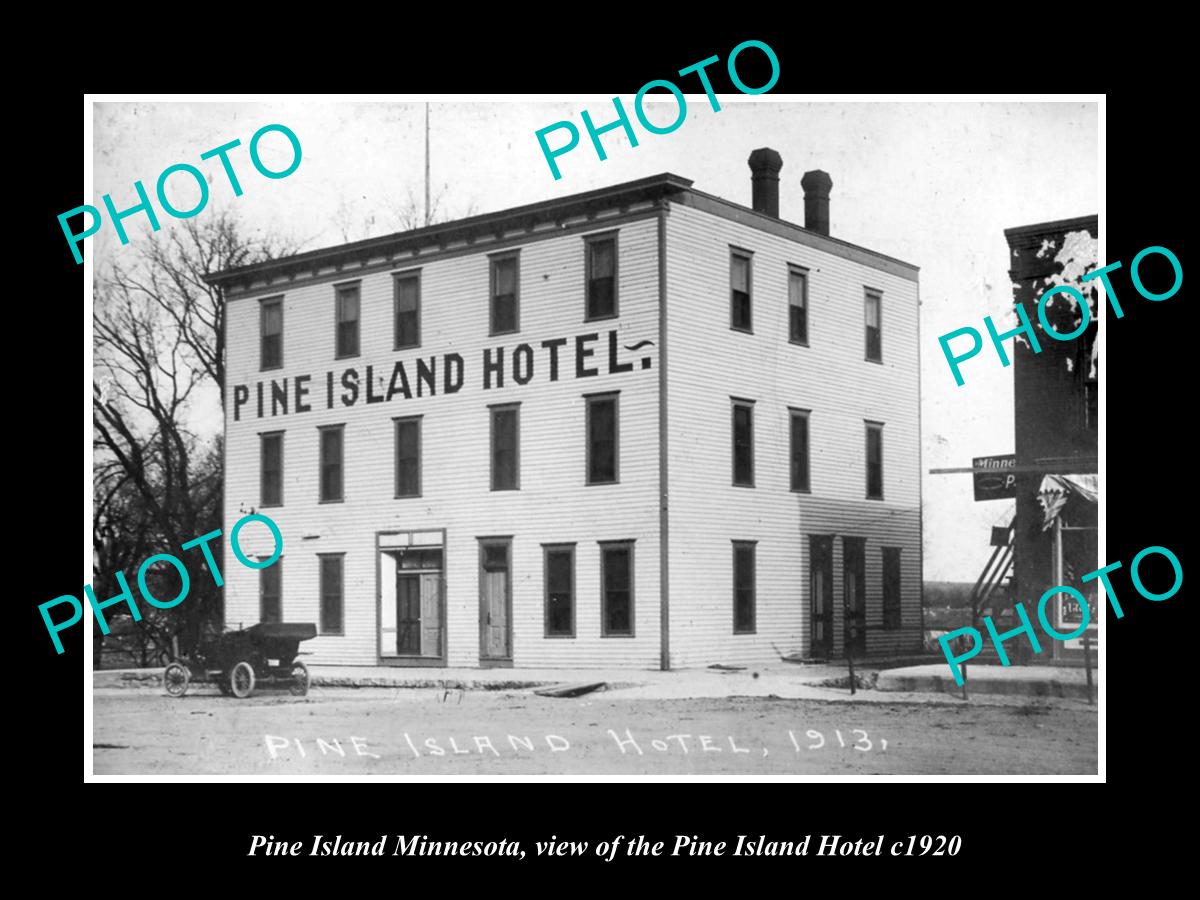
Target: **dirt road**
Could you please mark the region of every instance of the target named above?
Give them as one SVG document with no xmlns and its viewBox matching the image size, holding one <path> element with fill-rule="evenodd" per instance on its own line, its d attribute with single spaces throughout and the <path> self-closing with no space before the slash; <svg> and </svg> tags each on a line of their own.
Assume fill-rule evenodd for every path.
<svg viewBox="0 0 1200 900">
<path fill-rule="evenodd" d="M 746 698 L 671 700 L 622 699 L 619 691 L 557 700 L 520 692 L 359 689 L 326 688 L 302 698 L 266 693 L 240 701 L 200 691 L 175 700 L 153 690 L 103 690 L 94 697 L 95 774 L 410 775 L 428 776 L 558 774 L 653 775 L 718 774 L 775 775 L 932 774 L 1096 774 L 1097 718 L 1094 707 L 1068 701 L 1002 706 L 962 704 L 854 703 Z"/>
</svg>

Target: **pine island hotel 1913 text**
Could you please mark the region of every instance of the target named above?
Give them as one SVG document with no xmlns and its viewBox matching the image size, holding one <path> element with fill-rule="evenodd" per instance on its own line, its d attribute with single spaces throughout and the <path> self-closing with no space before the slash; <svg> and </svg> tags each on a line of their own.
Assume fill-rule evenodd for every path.
<svg viewBox="0 0 1200 900">
<path fill-rule="evenodd" d="M 260 571 L 232 566 L 226 573 L 225 622 L 316 621 L 312 663 L 387 666 L 668 668 L 777 661 L 780 655 L 811 659 L 885 655 L 919 649 L 922 639 L 917 267 L 829 236 L 830 175 L 814 170 L 803 175 L 804 228 L 779 218 L 780 154 L 764 147 L 750 155 L 752 208 L 701 192 L 672 173 L 213 274 L 227 301 L 226 528 L 250 510 L 270 515 L 285 539 L 281 561 Z M 255 548 L 247 528 L 243 552 L 270 556 L 272 539 Z"/>
</svg>

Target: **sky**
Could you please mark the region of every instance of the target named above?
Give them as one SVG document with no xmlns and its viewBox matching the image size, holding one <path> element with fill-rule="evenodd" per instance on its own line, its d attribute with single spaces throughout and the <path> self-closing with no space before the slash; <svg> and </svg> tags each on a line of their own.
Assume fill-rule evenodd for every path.
<svg viewBox="0 0 1200 900">
<path fill-rule="evenodd" d="M 598 160 L 580 121 L 585 108 L 598 126 L 614 119 L 611 97 L 589 96 L 553 102 L 433 100 L 430 104 L 431 181 L 442 212 L 456 218 L 556 198 L 665 172 L 691 179 L 696 189 L 750 206 L 749 152 L 768 145 L 781 153 L 780 216 L 803 225 L 802 173 L 819 168 L 831 174 L 830 235 L 919 266 L 925 580 L 975 581 L 989 554 L 990 528 L 1011 514 L 1011 501 L 973 502 L 971 475 L 929 475 L 929 469 L 971 465 L 972 457 L 1013 452 L 1012 373 L 988 350 L 964 366 L 965 386 L 955 385 L 936 337 L 991 315 L 1012 317 L 1005 228 L 1098 213 L 1098 105 L 1079 102 L 821 102 L 719 95 L 720 112 L 702 95 L 687 95 L 687 116 L 669 135 L 650 135 L 633 117 L 637 147 L 618 129 L 603 135 L 608 159 Z M 99 102 L 93 108 L 93 206 L 108 192 L 118 210 L 136 205 L 135 179 L 152 194 L 160 172 L 176 163 L 190 163 L 209 176 L 209 212 L 218 206 L 233 209 L 250 228 L 289 236 L 309 250 L 399 230 L 395 210 L 424 195 L 424 102 L 347 102 L 289 97 L 275 102 Z M 271 180 L 257 174 L 246 152 L 251 136 L 265 124 L 290 127 L 302 144 L 302 163 L 289 177 Z M 555 181 L 535 137 L 536 131 L 566 119 L 581 129 L 580 145 L 557 159 L 563 177 Z M 125 221 L 131 245 L 121 246 L 108 222 L 88 244 L 98 264 L 119 259 L 150 231 L 140 213 Z M 201 153 L 236 139 L 243 143 L 230 154 L 245 193 L 235 198 L 218 160 L 200 161 Z M 282 171 L 293 158 L 286 137 L 270 132 L 258 146 L 265 166 Z M 183 211 L 197 204 L 200 188 L 184 174 L 168 181 L 168 199 Z M 221 419 L 214 395 L 198 398 L 192 416 L 199 431 L 219 431 Z M 651 122 L 667 126 L 678 113 L 674 102 L 645 104 Z M 182 225 L 159 212 L 163 230 Z M 547 137 L 556 148 L 561 131 Z"/>
</svg>

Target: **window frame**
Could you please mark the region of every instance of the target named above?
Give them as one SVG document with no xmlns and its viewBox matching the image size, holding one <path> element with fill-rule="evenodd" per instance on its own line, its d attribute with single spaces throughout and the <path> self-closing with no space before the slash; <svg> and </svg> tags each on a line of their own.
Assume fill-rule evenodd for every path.
<svg viewBox="0 0 1200 900">
<path fill-rule="evenodd" d="M 794 407 L 788 407 L 789 469 L 789 489 L 795 493 L 812 494 L 811 410 Z M 804 473 L 803 486 L 797 486 L 795 461 L 796 455 L 794 421 L 801 418 L 805 422 Z"/>
<path fill-rule="evenodd" d="M 731 483 L 735 487 L 755 488 L 755 422 L 754 409 L 755 401 L 747 398 L 731 397 L 730 402 L 731 446 Z M 738 481 L 738 470 L 737 413 L 738 409 L 747 409 L 749 413 L 749 481 Z"/>
<path fill-rule="evenodd" d="M 488 327 L 488 337 L 520 333 L 520 318 L 521 301 L 520 252 L 519 248 L 514 250 L 507 250 L 488 254 L 489 266 Z M 514 266 L 514 324 L 512 329 L 496 330 L 495 304 L 497 280 L 497 265 L 512 259 Z"/>
<path fill-rule="evenodd" d="M 346 552 L 336 552 L 318 553 L 318 592 L 319 596 L 318 609 L 318 634 L 322 636 L 345 636 L 345 562 Z M 325 604 L 327 595 L 325 585 L 325 568 L 327 563 L 333 560 L 337 561 L 339 573 L 338 584 L 339 589 L 338 598 L 339 625 L 336 630 L 326 628 Z"/>
<path fill-rule="evenodd" d="M 318 451 L 318 500 L 319 504 L 340 503 L 345 502 L 345 427 L 344 423 L 319 426 Z M 326 433 L 339 433 L 338 483 L 339 491 L 336 497 L 326 496 L 326 468 L 328 464 L 325 457 L 326 443 Z"/>
<path fill-rule="evenodd" d="M 809 292 L 810 272 L 808 268 L 792 263 L 788 263 L 788 318 L 788 340 L 791 345 L 810 347 L 810 309 Z M 800 275 L 803 279 L 802 304 L 801 308 L 804 314 L 804 335 L 802 339 L 796 338 L 792 333 L 792 321 L 791 310 L 796 304 L 792 303 L 791 292 L 792 275 Z"/>
<path fill-rule="evenodd" d="M 277 605 L 277 618 L 269 621 L 275 623 L 284 621 L 283 614 L 282 572 L 281 565 L 284 557 L 280 556 L 274 563 L 259 570 L 259 623 L 267 623 L 268 621 L 264 616 L 265 603 L 267 595 L 264 582 L 269 578 L 277 579 L 275 600 Z M 267 573 L 273 570 L 274 574 L 269 577 Z"/>
<path fill-rule="evenodd" d="M 422 496 L 423 490 L 423 415 L 393 417 L 394 467 L 394 499 L 401 499 L 418 498 Z M 416 493 L 400 493 L 400 427 L 404 424 L 415 424 L 417 449 L 416 458 Z"/>
<path fill-rule="evenodd" d="M 284 368 L 283 340 L 284 294 L 271 297 L 263 298 L 259 301 L 260 315 L 259 319 L 260 331 L 260 364 L 259 371 L 271 371 Z M 266 365 L 265 342 L 268 336 L 265 331 L 265 323 L 267 306 L 278 305 L 279 311 L 278 362 L 273 365 Z"/>
<path fill-rule="evenodd" d="M 489 415 L 489 466 L 491 491 L 519 491 L 521 479 L 520 452 L 520 402 L 509 402 L 488 405 Z M 497 413 L 512 412 L 515 419 L 513 449 L 513 482 L 512 486 L 497 487 L 497 434 L 496 425 Z"/>
<path fill-rule="evenodd" d="M 882 337 L 883 290 L 864 286 L 864 361 L 883 364 Z M 876 329 L 878 333 L 878 357 L 873 357 L 869 354 L 871 349 L 870 340 L 870 327 L 868 320 L 867 311 L 873 299 L 877 303 L 878 313 L 878 325 Z"/>
<path fill-rule="evenodd" d="M 598 541 L 600 552 L 600 613 L 602 638 L 636 638 L 635 549 L 634 551 L 635 539 L 622 539 L 609 541 Z M 608 621 L 608 603 L 606 579 L 605 554 L 611 550 L 628 550 L 629 631 L 610 631 Z"/>
<path fill-rule="evenodd" d="M 865 500 L 883 500 L 885 496 L 885 485 L 884 448 L 883 435 L 884 423 L 870 420 L 864 420 L 865 452 L 864 458 L 866 479 L 865 488 Z M 874 496 L 871 492 L 871 433 L 879 433 L 879 494 Z"/>
<path fill-rule="evenodd" d="M 576 542 L 542 544 L 543 551 L 544 619 L 544 637 L 548 639 L 574 639 L 577 635 L 577 589 Z M 549 560 L 551 553 L 568 553 L 570 560 L 570 632 L 551 632 L 550 627 L 550 586 L 549 577 L 550 571 Z"/>
<path fill-rule="evenodd" d="M 606 391 L 584 395 L 585 405 L 585 485 L 620 484 L 620 391 Z M 592 437 L 592 424 L 593 406 L 597 403 L 610 400 L 613 404 L 613 476 L 611 480 L 593 480 L 592 461 L 593 456 Z"/>
<path fill-rule="evenodd" d="M 757 627 L 757 540 L 732 540 L 733 551 L 732 562 L 732 596 L 733 601 L 732 618 L 733 634 L 757 634 Z M 738 569 L 739 551 L 750 551 L 750 625 L 739 628 L 738 615 L 738 594 L 739 590 L 738 579 Z"/>
<path fill-rule="evenodd" d="M 730 273 L 729 292 L 729 324 L 730 330 L 753 335 L 753 323 L 754 319 L 753 310 L 753 252 L 730 244 L 730 258 L 729 269 Z M 747 291 L 748 323 L 744 326 L 736 324 L 732 279 L 733 267 L 735 258 L 745 259 L 746 263 L 747 274 L 746 283 Z"/>
<path fill-rule="evenodd" d="M 421 268 L 416 268 L 392 273 L 393 285 L 393 350 L 398 351 L 410 349 L 419 349 L 422 345 L 422 301 Z M 400 344 L 400 338 L 399 317 L 400 313 L 399 306 L 400 282 L 409 280 L 416 281 L 416 339 L 414 344 Z"/>
<path fill-rule="evenodd" d="M 618 318 L 620 313 L 619 280 L 619 230 L 608 231 L 584 236 L 585 258 L 584 300 L 585 310 L 584 322 L 591 322 Z M 592 278 L 592 245 L 599 243 L 610 242 L 613 246 L 613 289 L 612 312 L 599 315 L 591 316 L 590 289 Z"/>
<path fill-rule="evenodd" d="M 902 552 L 903 548 L 894 546 L 881 546 L 881 595 L 882 629 L 891 631 L 902 630 L 902 581 L 903 573 Z M 889 558 L 895 559 L 895 587 L 894 604 L 889 604 L 889 590 L 888 564 Z"/>
<path fill-rule="evenodd" d="M 274 430 L 265 432 L 259 432 L 260 444 L 260 473 L 259 504 L 260 508 L 275 508 L 284 506 L 284 478 L 285 456 L 284 437 L 286 430 Z M 266 445 L 267 439 L 277 438 L 279 442 L 278 491 L 278 499 L 274 502 L 267 502 L 266 497 Z"/>
<path fill-rule="evenodd" d="M 361 334 L 362 312 L 362 280 L 355 280 L 334 284 L 335 304 L 334 316 L 335 332 L 335 359 L 349 359 L 361 356 L 362 347 Z M 341 344 L 341 326 L 342 298 L 352 289 L 357 297 L 357 316 L 354 321 L 355 345 L 353 352 L 343 352 Z"/>
</svg>

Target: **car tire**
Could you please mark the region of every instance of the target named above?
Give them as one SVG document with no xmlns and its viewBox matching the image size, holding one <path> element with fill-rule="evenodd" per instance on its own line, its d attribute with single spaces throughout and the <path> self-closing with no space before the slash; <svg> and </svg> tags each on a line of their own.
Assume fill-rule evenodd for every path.
<svg viewBox="0 0 1200 900">
<path fill-rule="evenodd" d="M 248 697 L 253 693 L 255 683 L 255 674 L 254 669 L 250 662 L 242 660 L 235 665 L 229 673 L 229 684 L 232 695 L 242 700 Z"/>
</svg>

